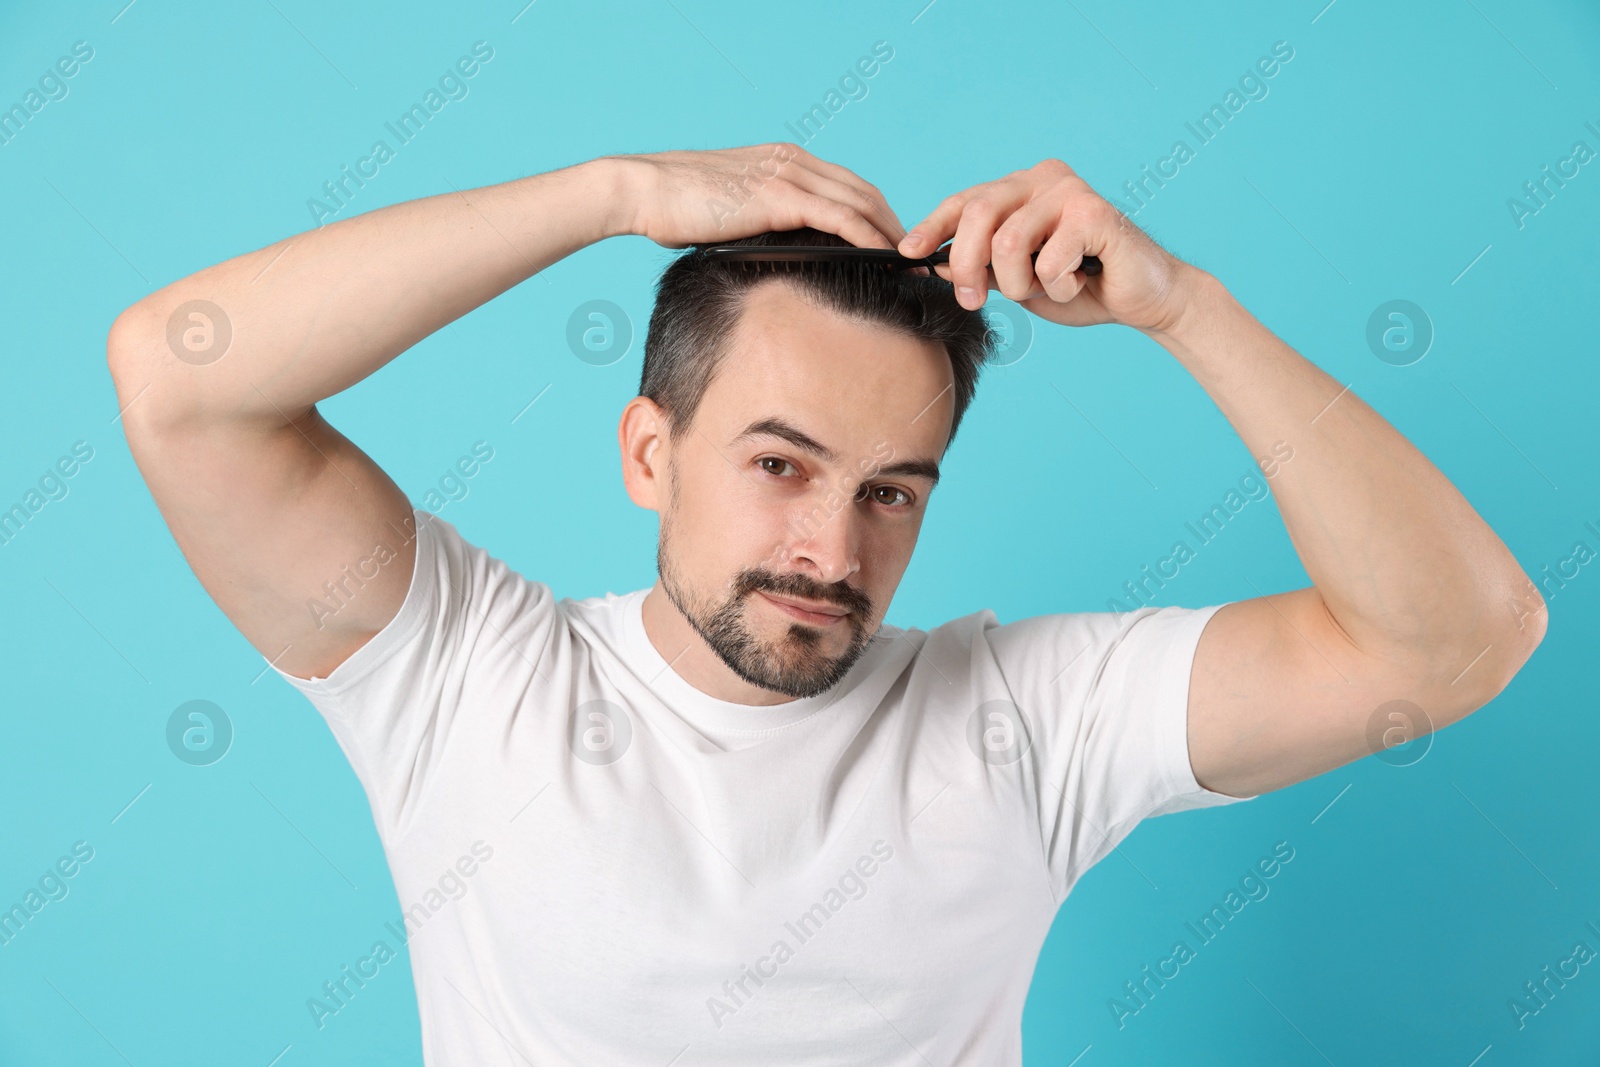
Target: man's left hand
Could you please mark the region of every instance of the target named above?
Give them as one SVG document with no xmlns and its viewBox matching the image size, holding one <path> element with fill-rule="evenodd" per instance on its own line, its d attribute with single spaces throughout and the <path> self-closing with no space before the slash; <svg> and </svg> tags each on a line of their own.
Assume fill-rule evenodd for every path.
<svg viewBox="0 0 1600 1067">
<path fill-rule="evenodd" d="M 960 305 L 973 310 L 982 306 L 988 289 L 995 289 L 1038 316 L 1070 327 L 1116 323 L 1159 334 L 1173 330 L 1189 301 L 1198 271 L 1165 251 L 1062 161 L 1052 159 L 948 197 L 901 241 L 897 250 L 905 256 L 927 256 L 953 237 L 949 265 L 936 268 L 940 276 L 953 282 Z M 1086 254 L 1102 260 L 1103 272 L 1093 278 L 1076 269 Z"/>
</svg>

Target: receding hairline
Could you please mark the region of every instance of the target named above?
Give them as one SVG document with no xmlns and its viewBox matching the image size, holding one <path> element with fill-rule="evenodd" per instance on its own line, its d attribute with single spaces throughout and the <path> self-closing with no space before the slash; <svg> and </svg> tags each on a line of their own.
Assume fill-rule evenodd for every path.
<svg viewBox="0 0 1600 1067">
<path fill-rule="evenodd" d="M 662 274 L 647 336 L 640 394 L 661 404 L 668 417 L 668 437 L 678 439 L 696 421 L 704 394 L 722 374 L 724 360 L 740 351 L 741 341 L 749 340 L 751 301 L 770 298 L 765 282 L 786 280 L 802 306 L 827 311 L 838 321 L 906 337 L 931 358 L 941 352 L 948 385 L 934 399 L 953 388 L 954 409 L 950 411 L 941 457 L 951 445 L 993 348 L 984 319 L 927 287 L 928 278 L 917 278 L 906 296 L 895 295 L 896 284 L 883 285 L 875 270 L 861 271 L 858 264 L 841 265 L 840 269 L 764 270 L 703 257 L 692 251 L 674 261 Z M 761 235 L 733 243 L 755 247 L 777 242 L 824 246 L 844 245 L 840 239 L 803 227 L 796 231 Z"/>
<path fill-rule="evenodd" d="M 809 307 L 832 315 L 850 324 L 885 332 L 938 350 L 951 379 L 913 419 L 920 418 L 937 401 L 954 390 L 956 385 L 955 360 L 947 343 L 891 322 L 839 309 L 818 298 L 800 284 L 790 284 L 787 288 Z M 703 401 L 721 374 L 726 360 L 741 339 L 741 333 L 748 318 L 748 298 L 769 280 L 782 280 L 787 276 L 780 273 L 763 279 L 740 294 L 734 323 L 710 357 L 711 365 L 696 405 L 688 420 L 691 425 L 703 405 Z M 940 473 L 936 461 L 906 461 L 899 473 L 916 474 L 937 483 Z M 821 444 L 778 416 L 768 416 L 767 420 L 774 424 L 783 424 L 806 440 L 791 439 L 791 443 L 820 455 L 832 451 L 817 447 Z M 732 440 L 745 436 L 764 420 L 758 419 Z M 940 456 L 947 450 L 953 436 L 948 429 Z M 773 436 L 788 437 L 784 432 Z"/>
</svg>

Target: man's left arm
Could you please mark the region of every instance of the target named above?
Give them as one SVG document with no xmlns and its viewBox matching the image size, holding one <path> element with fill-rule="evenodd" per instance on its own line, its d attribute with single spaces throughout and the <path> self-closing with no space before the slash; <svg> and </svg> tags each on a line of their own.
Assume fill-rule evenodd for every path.
<svg viewBox="0 0 1600 1067">
<path fill-rule="evenodd" d="M 1282 518 L 1312 587 L 1225 604 L 1210 620 L 1196 650 L 1189 692 L 1188 732 L 1192 768 L 1200 785 L 1240 797 L 1282 788 L 1372 753 L 1367 731 L 1381 705 L 1404 700 L 1421 709 L 1431 730 L 1456 722 L 1500 693 L 1546 632 L 1547 612 L 1537 590 L 1501 540 L 1431 461 L 1359 397 L 1290 348 L 1250 315 L 1216 278 L 1169 255 L 1060 162 L 1052 160 L 949 198 L 900 244 L 902 254 L 925 255 L 953 235 L 950 266 L 938 272 L 955 283 L 963 306 L 978 307 L 991 286 L 1040 316 L 1067 325 L 1118 323 L 1134 326 L 1164 347 L 1197 379 L 1254 455 L 1267 455 L 1278 441 L 1293 447 L 1294 463 L 1281 466 L 1273 481 Z M 1104 273 L 1091 277 L 1074 269 L 1086 254 L 1100 257 Z"/>
</svg>

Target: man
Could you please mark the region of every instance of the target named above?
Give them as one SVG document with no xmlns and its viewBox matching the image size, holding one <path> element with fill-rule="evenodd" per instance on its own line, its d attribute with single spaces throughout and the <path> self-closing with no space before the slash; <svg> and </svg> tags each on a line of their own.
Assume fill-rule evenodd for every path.
<svg viewBox="0 0 1600 1067">
<path fill-rule="evenodd" d="M 1373 713 L 1394 700 L 1415 704 L 1421 730 L 1455 722 L 1499 693 L 1543 637 L 1544 605 L 1504 545 L 1435 467 L 1369 407 L 1261 327 L 1210 274 L 1174 259 L 1054 159 L 952 196 L 908 234 L 876 187 L 790 144 L 607 158 L 483 189 L 390 206 L 219 264 L 149 295 L 118 318 L 107 343 L 130 447 L 172 532 L 205 588 L 257 649 L 320 709 L 365 786 L 406 914 L 427 1060 L 435 1064 L 1019 1063 L 1021 1011 L 1039 946 L 1072 884 L 1146 817 L 1255 797 L 1368 755 Z M 991 287 L 1059 325 L 1127 324 L 1159 342 L 1201 383 L 1275 482 L 1282 515 L 1313 586 L 1221 606 L 1039 616 L 1000 626 L 988 610 L 922 632 L 882 623 L 913 549 L 931 492 L 989 346 L 979 309 Z M 939 278 L 835 269 L 754 272 L 687 253 L 662 277 L 640 388 L 618 424 L 624 483 L 633 501 L 660 514 L 659 581 L 632 594 L 559 601 L 422 510 L 314 408 L 434 331 L 588 243 L 624 233 L 676 248 L 742 239 L 885 247 L 919 258 L 954 239 Z M 359 989 L 357 976 L 308 1007 L 319 1020 Z M 579 502 L 535 499 L 528 510 L 553 524 Z M 1060 483 L 1048 454 L 1031 463 L 1039 493 Z"/>
</svg>

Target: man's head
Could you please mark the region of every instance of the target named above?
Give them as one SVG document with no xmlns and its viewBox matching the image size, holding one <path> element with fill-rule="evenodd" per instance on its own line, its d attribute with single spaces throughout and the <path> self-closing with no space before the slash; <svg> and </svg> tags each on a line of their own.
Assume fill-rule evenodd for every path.
<svg viewBox="0 0 1600 1067">
<path fill-rule="evenodd" d="M 662 275 L 647 337 L 640 395 L 626 407 L 619 430 L 627 488 L 633 501 L 660 513 L 660 584 L 672 603 L 730 670 L 750 684 L 798 698 L 826 691 L 848 672 L 877 628 L 908 564 L 942 457 L 957 429 L 993 343 L 982 312 L 962 309 L 944 280 L 869 267 L 807 264 L 801 271 L 710 261 L 696 247 L 677 260 Z M 836 235 L 809 229 L 745 238 L 736 245 L 847 245 Z M 773 599 L 803 602 L 830 613 L 832 621 L 787 611 Z"/>
</svg>

